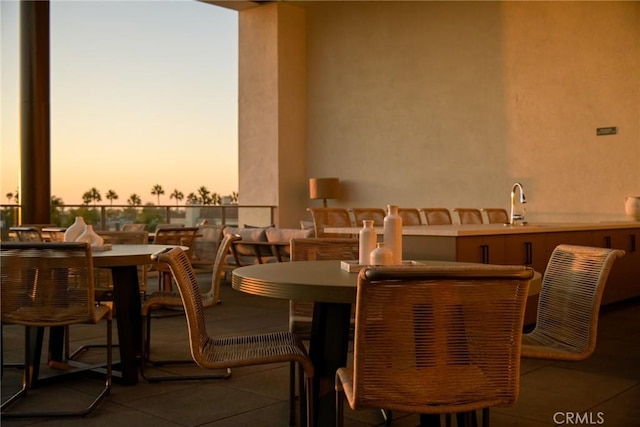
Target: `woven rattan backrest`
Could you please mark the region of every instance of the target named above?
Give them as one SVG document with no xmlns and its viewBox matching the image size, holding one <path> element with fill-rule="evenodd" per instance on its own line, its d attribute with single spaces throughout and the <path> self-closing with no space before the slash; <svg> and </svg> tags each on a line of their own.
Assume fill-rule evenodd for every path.
<svg viewBox="0 0 640 427">
<path fill-rule="evenodd" d="M 152 255 L 152 259 L 169 265 L 173 278 L 177 285 L 183 304 L 187 321 L 190 341 L 190 348 L 193 359 L 197 363 L 203 360 L 202 349 L 209 340 L 206 329 L 202 297 L 196 276 L 187 253 L 180 248 L 175 248 Z"/>
<path fill-rule="evenodd" d="M 154 241 L 155 244 L 176 245 L 191 246 L 192 243 L 198 230 L 198 227 L 164 227 L 156 229 Z"/>
<path fill-rule="evenodd" d="M 291 251 L 291 261 L 322 260 L 357 260 L 359 252 L 359 243 L 358 239 L 352 238 L 293 238 L 290 245 Z"/>
<path fill-rule="evenodd" d="M 559 245 L 553 251 L 544 274 L 539 300 L 536 327 L 535 331 L 551 338 L 569 345 L 578 351 L 592 352 L 596 344 L 598 316 L 603 293 L 608 276 L 615 260 L 624 255 L 624 251 L 620 250 L 569 245 Z"/>
<path fill-rule="evenodd" d="M 358 260 L 359 248 L 359 243 L 358 239 L 352 238 L 293 238 L 290 243 L 291 261 L 352 260 Z M 311 320 L 313 316 L 314 303 L 310 301 L 289 300 L 289 324 L 290 330 L 306 340 L 310 337 L 311 326 Z M 352 309 L 352 317 L 355 312 Z"/>
<path fill-rule="evenodd" d="M 328 233 L 324 233 L 324 228 L 328 226 L 337 227 L 348 227 L 353 225 L 351 219 L 349 211 L 343 208 L 308 208 L 312 215 L 314 224 L 315 236 L 318 237 L 345 237 L 344 234 Z"/>
<path fill-rule="evenodd" d="M 425 216 L 426 224 L 431 225 L 445 225 L 452 224 L 452 220 L 450 212 L 447 208 L 424 208 L 420 210 L 422 210 Z"/>
<path fill-rule="evenodd" d="M 452 210 L 457 213 L 460 224 L 481 224 L 483 223 L 481 211 L 478 209 L 470 208 L 456 208 Z"/>
<path fill-rule="evenodd" d="M 420 215 L 419 210 L 415 208 L 398 208 L 398 214 L 402 217 L 402 226 L 421 225 L 422 221 Z"/>
<path fill-rule="evenodd" d="M 192 247 L 195 238 L 198 231 L 198 227 L 163 227 L 165 226 L 156 229 L 154 240 L 154 244 L 177 245 L 186 246 L 190 248 Z M 188 253 L 189 258 L 191 258 L 191 250 Z"/>
<path fill-rule="evenodd" d="M 384 222 L 384 218 L 386 214 L 385 210 L 381 208 L 352 208 L 351 211 L 353 214 L 355 222 L 355 226 L 363 226 L 362 220 L 374 220 L 374 226 L 383 226 Z"/>
<path fill-rule="evenodd" d="M 389 266 L 363 269 L 359 274 L 356 313 L 356 328 L 354 348 L 354 390 L 355 407 L 378 407 L 416 412 L 432 412 L 441 413 L 465 411 L 496 405 L 508 405 L 516 402 L 519 386 L 520 346 L 526 297 L 533 270 L 517 266 L 456 266 L 452 267 L 420 266 Z M 432 411 L 424 408 L 433 404 Z"/>
<path fill-rule="evenodd" d="M 127 223 L 129 224 L 124 224 L 121 229 L 121 231 L 144 231 L 146 226 L 146 224 L 140 223 Z"/>
<path fill-rule="evenodd" d="M 36 227 L 11 227 L 9 230 L 15 234 L 17 241 L 26 242 L 44 242 L 40 229 Z"/>
<path fill-rule="evenodd" d="M 98 231 L 97 233 L 104 238 L 106 243 L 117 244 L 148 244 L 148 232 L 141 230 L 136 231 Z"/>
<path fill-rule="evenodd" d="M 241 239 L 240 236 L 233 234 L 226 234 L 219 244 L 213 265 L 212 276 L 212 284 L 210 289 L 207 294 L 206 298 L 211 298 L 217 302 L 220 298 L 220 287 L 221 281 L 224 275 L 224 268 L 226 264 L 226 260 L 233 242 Z"/>
<path fill-rule="evenodd" d="M 485 208 L 481 210 L 486 213 L 487 217 L 489 223 L 494 224 L 504 224 L 509 223 L 509 216 L 506 210 L 502 208 Z"/>
<path fill-rule="evenodd" d="M 93 266 L 90 247 L 85 243 L 46 243 L 10 242 L 0 244 L 0 270 L 2 277 L 1 294 L 2 322 L 7 323 L 36 326 L 53 326 L 84 322 L 93 318 L 94 308 L 94 291 Z"/>
</svg>

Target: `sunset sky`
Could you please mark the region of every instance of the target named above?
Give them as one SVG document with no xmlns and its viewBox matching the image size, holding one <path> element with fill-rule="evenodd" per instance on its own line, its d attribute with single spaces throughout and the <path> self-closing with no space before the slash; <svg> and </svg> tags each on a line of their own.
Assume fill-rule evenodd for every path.
<svg viewBox="0 0 640 427">
<path fill-rule="evenodd" d="M 51 30 L 51 141 L 52 195 L 62 198 L 66 204 L 81 204 L 83 193 L 94 187 L 102 193 L 103 203 L 108 203 L 104 196 L 109 189 L 120 195 L 114 204 L 125 204 L 131 194 L 136 193 L 144 203 L 157 201 L 150 191 L 155 184 L 161 185 L 166 193 L 160 199 L 160 204 L 173 204 L 168 195 L 176 188 L 186 195 L 203 186 L 223 196 L 238 190 L 237 103 L 238 45 L 237 12 L 192 0 L 73 1 L 52 0 L 50 10 Z M 19 2 L 0 0 L 1 28 L 1 130 L 0 155 L 2 203 L 8 203 L 6 193 L 17 191 L 19 184 L 19 65 L 18 36 Z"/>
</svg>

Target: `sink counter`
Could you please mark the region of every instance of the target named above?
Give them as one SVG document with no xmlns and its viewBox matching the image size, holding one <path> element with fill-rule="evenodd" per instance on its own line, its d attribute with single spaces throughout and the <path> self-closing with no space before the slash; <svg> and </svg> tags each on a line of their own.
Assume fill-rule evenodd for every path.
<svg viewBox="0 0 640 427">
<path fill-rule="evenodd" d="M 625 251 L 625 256 L 616 261 L 609 277 L 603 298 L 603 304 L 610 303 L 640 296 L 640 222 L 621 222 L 584 223 L 576 222 L 554 223 L 537 223 L 526 225 L 507 226 L 500 224 L 454 225 L 428 225 L 403 227 L 403 260 L 418 259 L 520 265 L 527 265 L 542 273 L 555 247 L 560 244 L 566 244 L 621 249 Z M 535 321 L 537 302 L 536 298 L 530 296 L 525 317 L 525 323 L 531 323 Z M 326 227 L 325 232 L 357 235 L 360 227 Z M 378 239 L 382 240 L 383 228 L 377 227 Z"/>
<path fill-rule="evenodd" d="M 575 223 L 571 222 L 563 223 L 535 223 L 523 225 L 483 224 L 476 224 L 462 225 L 458 224 L 446 225 L 429 225 L 403 226 L 403 235 L 408 236 L 444 236 L 457 237 L 468 236 L 501 235 L 539 233 L 565 232 L 570 231 L 585 231 L 608 230 L 640 228 L 640 222 L 630 222 Z M 358 234 L 360 227 L 325 227 L 324 232 L 331 233 Z M 376 231 L 380 234 L 384 231 L 382 227 L 376 227 Z"/>
</svg>

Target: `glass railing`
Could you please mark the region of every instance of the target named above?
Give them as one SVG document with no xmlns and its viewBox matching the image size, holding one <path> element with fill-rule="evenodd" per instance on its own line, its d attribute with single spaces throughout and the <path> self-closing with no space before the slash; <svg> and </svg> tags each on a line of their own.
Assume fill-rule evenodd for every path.
<svg viewBox="0 0 640 427">
<path fill-rule="evenodd" d="M 120 230 L 125 223 L 144 223 L 146 231 L 153 232 L 158 224 L 171 224 L 189 226 L 203 224 L 226 225 L 235 226 L 248 224 L 258 226 L 266 226 L 275 223 L 276 211 L 277 207 L 268 205 L 243 205 L 230 204 L 226 205 L 151 205 L 141 206 L 119 205 L 73 205 L 51 206 L 51 224 L 33 224 L 39 226 L 67 227 L 72 224 L 77 216 L 83 217 L 86 223 L 93 224 L 96 230 Z M 3 240 L 7 239 L 10 227 L 29 224 L 21 224 L 19 220 L 20 216 L 20 206 L 13 204 L 0 204 L 0 226 Z"/>
</svg>

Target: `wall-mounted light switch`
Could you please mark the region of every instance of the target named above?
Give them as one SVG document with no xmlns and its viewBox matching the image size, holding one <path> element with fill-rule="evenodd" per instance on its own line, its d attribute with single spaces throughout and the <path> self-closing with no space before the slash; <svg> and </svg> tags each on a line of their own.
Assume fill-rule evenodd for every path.
<svg viewBox="0 0 640 427">
<path fill-rule="evenodd" d="M 617 134 L 617 127 L 603 127 L 601 128 L 597 128 L 597 136 L 608 135 L 613 135 Z"/>
</svg>

